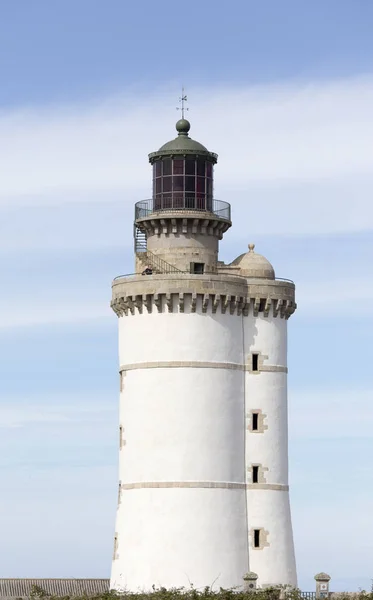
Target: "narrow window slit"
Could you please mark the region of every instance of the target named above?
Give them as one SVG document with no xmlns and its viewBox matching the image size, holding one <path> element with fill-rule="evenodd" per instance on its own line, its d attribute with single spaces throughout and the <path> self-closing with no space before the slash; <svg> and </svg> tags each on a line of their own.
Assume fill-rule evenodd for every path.
<svg viewBox="0 0 373 600">
<path fill-rule="evenodd" d="M 258 420 L 259 414 L 257 413 L 252 413 L 252 429 L 253 431 L 257 431 L 258 429 Z"/>
<path fill-rule="evenodd" d="M 259 466 L 253 466 L 252 469 L 252 482 L 254 483 L 258 483 L 259 473 Z"/>
<path fill-rule="evenodd" d="M 252 356 L 252 371 L 258 371 L 258 357 L 259 357 L 258 353 L 253 353 Z"/>
<path fill-rule="evenodd" d="M 255 529 L 254 532 L 254 546 L 255 548 L 259 548 L 260 546 L 260 529 Z"/>
</svg>

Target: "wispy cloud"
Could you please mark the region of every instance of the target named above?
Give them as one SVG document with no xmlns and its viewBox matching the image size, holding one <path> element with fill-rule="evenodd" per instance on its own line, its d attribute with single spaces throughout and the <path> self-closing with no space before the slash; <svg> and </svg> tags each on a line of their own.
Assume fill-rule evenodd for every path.
<svg viewBox="0 0 373 600">
<path fill-rule="evenodd" d="M 255 87 L 217 88 L 212 98 L 210 89 L 189 90 L 193 99 L 192 134 L 221 156 L 216 172 L 216 192 L 233 203 L 238 235 L 244 227 L 252 232 L 285 233 L 354 231 L 373 227 L 373 213 L 370 200 L 373 190 L 373 79 L 369 77 L 331 82 L 296 83 Z M 173 134 L 171 105 L 165 99 L 168 89 L 149 97 L 127 95 L 90 106 L 76 106 L 0 113 L 0 157 L 1 171 L 0 202 L 2 206 L 75 203 L 78 198 L 88 203 L 116 200 L 120 194 L 131 211 L 134 200 L 149 196 L 151 175 L 146 153 L 155 149 Z"/>
</svg>

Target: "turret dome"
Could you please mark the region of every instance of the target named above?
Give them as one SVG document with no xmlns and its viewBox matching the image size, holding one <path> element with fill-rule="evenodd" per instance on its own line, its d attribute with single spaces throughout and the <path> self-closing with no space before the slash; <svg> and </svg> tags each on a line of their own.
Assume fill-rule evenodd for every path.
<svg viewBox="0 0 373 600">
<path fill-rule="evenodd" d="M 230 265 L 240 267 L 241 275 L 252 278 L 275 279 L 275 272 L 273 267 L 269 261 L 263 256 L 254 252 L 255 244 L 249 244 L 249 251 L 241 255 L 234 260 Z"/>
</svg>

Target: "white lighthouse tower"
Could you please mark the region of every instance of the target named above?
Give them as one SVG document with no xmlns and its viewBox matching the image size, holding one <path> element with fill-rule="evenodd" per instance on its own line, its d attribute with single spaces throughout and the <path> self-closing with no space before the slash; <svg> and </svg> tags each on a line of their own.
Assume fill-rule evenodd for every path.
<svg viewBox="0 0 373 600">
<path fill-rule="evenodd" d="M 289 500 L 287 422 L 287 320 L 296 308 L 293 282 L 276 278 L 272 264 L 254 251 L 254 244 L 228 266 L 218 260 L 218 243 L 231 225 L 230 204 L 213 199 L 213 170 L 218 156 L 189 137 L 190 123 L 182 118 L 176 125 L 178 136 L 148 157 L 153 168 L 153 197 L 136 204 L 134 228 L 136 275 L 117 277 L 113 283 L 112 307 L 119 318 L 120 401 L 118 506 L 111 579 L 112 589 L 148 590 L 152 585 L 170 587 L 207 586 L 242 587 L 245 572 L 256 572 L 259 586 L 297 583 Z"/>
</svg>

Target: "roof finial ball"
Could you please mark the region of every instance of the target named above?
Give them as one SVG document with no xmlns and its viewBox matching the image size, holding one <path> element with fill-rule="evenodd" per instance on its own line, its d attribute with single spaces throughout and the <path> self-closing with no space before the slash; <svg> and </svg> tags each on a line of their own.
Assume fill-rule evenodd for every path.
<svg viewBox="0 0 373 600">
<path fill-rule="evenodd" d="M 248 246 L 249 250 L 249 252 L 254 252 L 255 245 L 254 243 L 250 243 Z"/>
<path fill-rule="evenodd" d="M 190 129 L 190 122 L 187 120 L 183 118 L 176 122 L 176 131 L 177 129 L 179 135 L 183 135 L 187 136 Z"/>
</svg>

